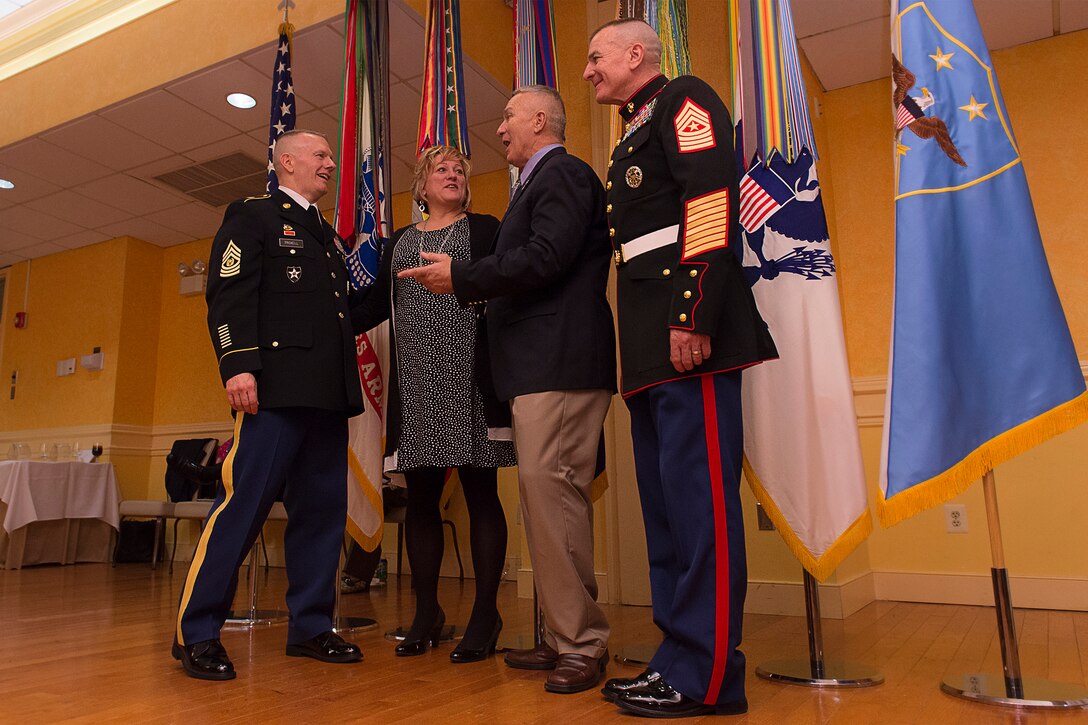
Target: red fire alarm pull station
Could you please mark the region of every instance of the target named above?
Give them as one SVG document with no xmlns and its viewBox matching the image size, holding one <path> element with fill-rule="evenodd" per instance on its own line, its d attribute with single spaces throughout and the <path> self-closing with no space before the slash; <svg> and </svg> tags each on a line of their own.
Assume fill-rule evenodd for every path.
<svg viewBox="0 0 1088 725">
<path fill-rule="evenodd" d="M 15 328 L 20 329 L 27 327 L 27 312 L 15 312 L 14 324 Z"/>
</svg>

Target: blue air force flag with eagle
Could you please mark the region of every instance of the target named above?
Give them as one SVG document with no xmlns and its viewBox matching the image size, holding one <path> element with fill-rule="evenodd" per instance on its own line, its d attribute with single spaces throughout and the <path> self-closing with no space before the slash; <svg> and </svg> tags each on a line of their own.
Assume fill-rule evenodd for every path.
<svg viewBox="0 0 1088 725">
<path fill-rule="evenodd" d="M 1019 150 L 971 0 L 892 3 L 893 105 L 895 132 L 896 273 L 891 354 L 881 467 L 879 517 L 886 527 L 957 495 L 994 466 L 1088 419 L 1088 395 L 1064 314 L 1050 274 L 1034 212 Z"/>
</svg>

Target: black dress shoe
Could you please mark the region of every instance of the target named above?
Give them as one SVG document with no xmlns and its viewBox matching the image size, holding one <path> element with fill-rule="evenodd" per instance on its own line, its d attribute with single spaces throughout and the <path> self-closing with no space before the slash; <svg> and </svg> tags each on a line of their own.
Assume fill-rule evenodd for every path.
<svg viewBox="0 0 1088 725">
<path fill-rule="evenodd" d="M 436 619 L 433 624 L 420 635 L 414 634 L 415 626 L 412 627 L 405 637 L 394 649 L 395 656 L 402 657 L 423 655 L 429 647 L 435 647 L 439 644 L 441 633 L 445 625 L 445 618 L 444 611 L 440 608 Z"/>
<path fill-rule="evenodd" d="M 287 644 L 286 649 L 286 655 L 298 657 L 303 656 L 310 657 L 324 662 L 337 663 L 347 663 L 356 662 L 362 660 L 362 654 L 358 646 L 347 641 L 334 632 L 329 630 L 299 644 Z"/>
<path fill-rule="evenodd" d="M 488 641 L 481 647 L 466 647 L 463 639 L 450 653 L 450 661 L 455 664 L 481 661 L 494 654 L 496 647 L 498 638 L 503 626 L 502 617 L 498 617 L 490 637 Z"/>
<path fill-rule="evenodd" d="M 735 715 L 747 712 L 747 702 L 743 700 L 739 702 L 709 705 L 690 698 L 675 690 L 659 677 L 646 686 L 619 694 L 613 700 L 622 710 L 645 717 L 664 718 L 690 717 L 715 714 L 720 715 Z"/>
<path fill-rule="evenodd" d="M 184 670 L 190 677 L 207 680 L 225 680 L 234 679 L 236 675 L 233 665 L 219 639 L 207 640 L 182 646 L 175 640 L 172 645 L 172 656 L 181 662 Z"/>
<path fill-rule="evenodd" d="M 601 691 L 605 698 L 609 700 L 614 700 L 619 695 L 635 689 L 643 688 L 660 678 L 660 673 L 648 668 L 634 678 L 612 678 L 607 681 Z"/>
</svg>

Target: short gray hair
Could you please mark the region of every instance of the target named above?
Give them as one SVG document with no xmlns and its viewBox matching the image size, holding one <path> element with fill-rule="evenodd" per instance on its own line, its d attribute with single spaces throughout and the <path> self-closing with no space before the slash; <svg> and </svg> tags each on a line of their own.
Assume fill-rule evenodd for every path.
<svg viewBox="0 0 1088 725">
<path fill-rule="evenodd" d="M 607 22 L 594 31 L 590 38 L 591 39 L 607 28 L 616 28 L 616 32 L 626 47 L 638 43 L 643 46 L 646 61 L 655 65 L 660 65 L 662 54 L 662 43 L 656 31 L 645 21 L 635 18 L 622 18 Z"/>
<path fill-rule="evenodd" d="M 553 88 L 542 85 L 521 86 L 513 92 L 512 97 L 524 94 L 531 94 L 543 96 L 544 102 L 543 109 L 547 116 L 547 128 L 560 142 L 565 141 L 566 116 L 564 103 L 560 94 Z"/>
</svg>

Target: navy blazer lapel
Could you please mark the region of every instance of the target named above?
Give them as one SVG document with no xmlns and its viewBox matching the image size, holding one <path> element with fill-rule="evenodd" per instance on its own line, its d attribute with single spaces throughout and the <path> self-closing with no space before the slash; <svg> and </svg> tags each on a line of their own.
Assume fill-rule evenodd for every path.
<svg viewBox="0 0 1088 725">
<path fill-rule="evenodd" d="M 529 178 L 525 183 L 520 185 L 511 198 L 510 202 L 497 230 L 495 236 L 491 251 L 493 252 L 503 225 L 513 209 L 524 199 L 526 189 L 539 177 L 541 170 L 549 160 L 559 155 L 567 153 L 565 148 L 561 146 L 546 153 L 538 162 Z"/>
</svg>

